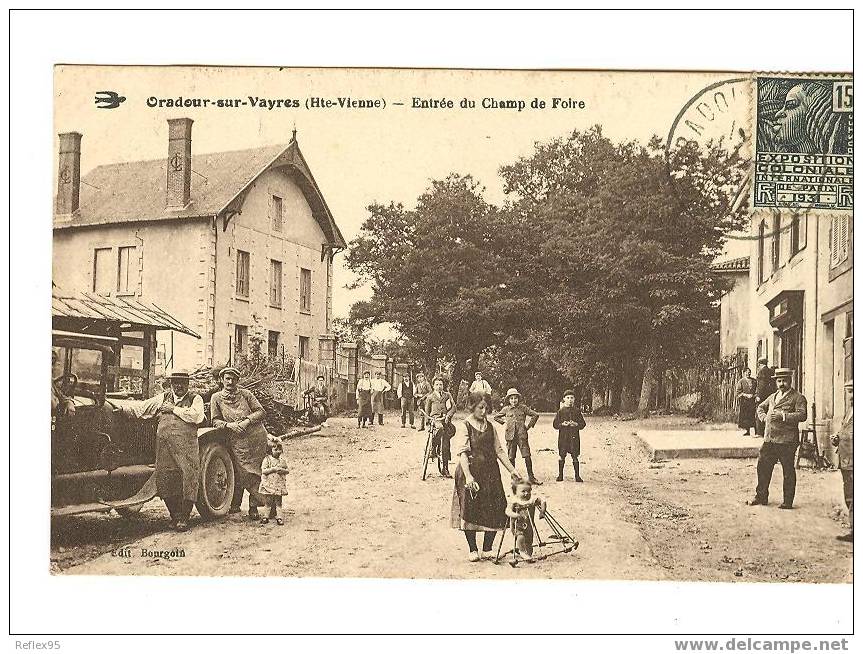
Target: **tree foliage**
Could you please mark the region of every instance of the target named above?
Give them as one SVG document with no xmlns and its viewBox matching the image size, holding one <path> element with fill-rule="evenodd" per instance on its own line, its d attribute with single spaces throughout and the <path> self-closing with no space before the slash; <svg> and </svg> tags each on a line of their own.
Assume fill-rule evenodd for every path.
<svg viewBox="0 0 863 654">
<path fill-rule="evenodd" d="M 598 127 L 536 145 L 534 153 L 499 169 L 508 199 L 500 209 L 486 203 L 481 186 L 470 176 L 453 175 L 433 183 L 411 210 L 396 204 L 372 204 L 360 235 L 352 242 L 346 263 L 358 276 L 357 284 L 371 284 L 373 299 L 353 305 L 350 322 L 362 329 L 384 322 L 392 323 L 431 370 L 439 357 L 452 357 L 457 378 L 468 365 L 475 370 L 481 352 L 500 378 L 515 381 L 523 374 L 539 393 L 559 392 L 561 385 L 628 388 L 630 398 L 640 393 L 643 410 L 659 370 L 701 354 L 715 327 L 715 304 L 725 284 L 710 268 L 723 246 L 725 233 L 742 226 L 743 210 L 731 204 L 734 192 L 742 180 L 743 168 L 739 155 L 716 142 L 704 147 L 687 141 L 667 153 L 656 136 L 648 144 L 611 142 Z"/>
</svg>

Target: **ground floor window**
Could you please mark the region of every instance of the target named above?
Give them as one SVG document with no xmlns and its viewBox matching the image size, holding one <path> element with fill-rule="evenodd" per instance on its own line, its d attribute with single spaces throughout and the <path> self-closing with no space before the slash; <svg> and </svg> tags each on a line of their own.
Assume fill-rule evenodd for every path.
<svg viewBox="0 0 863 654">
<path fill-rule="evenodd" d="M 237 324 L 239 325 L 235 325 L 234 338 L 234 353 L 240 355 L 246 355 L 248 344 L 248 326 Z"/>
<path fill-rule="evenodd" d="M 310 338 L 306 336 L 299 336 L 298 349 L 298 354 L 299 358 L 304 359 L 308 359 L 310 356 Z"/>
<path fill-rule="evenodd" d="M 277 358 L 279 356 L 280 332 L 270 330 L 268 333 L 268 348 L 267 350 L 268 358 L 273 359 Z"/>
</svg>

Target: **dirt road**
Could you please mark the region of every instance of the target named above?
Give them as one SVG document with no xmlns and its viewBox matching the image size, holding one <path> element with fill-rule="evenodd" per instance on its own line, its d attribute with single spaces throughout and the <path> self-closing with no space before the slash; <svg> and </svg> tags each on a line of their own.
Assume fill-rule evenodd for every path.
<svg viewBox="0 0 863 654">
<path fill-rule="evenodd" d="M 260 525 L 237 514 L 211 524 L 193 520 L 192 529 L 183 535 L 167 530 L 167 515 L 159 501 L 153 500 L 132 520 L 112 515 L 85 515 L 54 522 L 52 527 L 51 570 L 67 574 L 290 576 L 452 578 L 565 578 L 638 580 L 851 582 L 852 546 L 833 539 L 847 529 L 838 472 L 799 471 L 796 510 L 744 506 L 755 484 L 755 460 L 694 460 L 649 464 L 633 435 L 639 423 L 591 418 L 583 435 L 582 484 L 574 483 L 569 465 L 566 481 L 557 484 L 556 432 L 551 429 L 551 417 L 544 415 L 530 437 L 538 476 L 546 482 L 537 490 L 547 498 L 551 512 L 580 543 L 578 551 L 517 568 L 485 562 L 469 563 L 463 534 L 448 527 L 453 483 L 432 472 L 424 483 L 419 477 L 425 433 L 399 428 L 397 418 L 389 415 L 385 426 L 359 432 L 352 419 L 333 419 L 325 431 L 290 441 L 287 447 L 292 466 L 286 525 Z M 777 466 L 770 497 L 781 496 L 781 473 Z M 144 552 L 169 552 L 176 556 L 146 556 Z"/>
</svg>

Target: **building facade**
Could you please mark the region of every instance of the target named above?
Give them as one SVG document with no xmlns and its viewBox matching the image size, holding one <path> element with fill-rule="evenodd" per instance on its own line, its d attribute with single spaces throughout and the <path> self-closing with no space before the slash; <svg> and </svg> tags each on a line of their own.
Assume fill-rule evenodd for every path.
<svg viewBox="0 0 863 654">
<path fill-rule="evenodd" d="M 108 296 L 143 296 L 201 334 L 201 340 L 171 333 L 159 336 L 158 350 L 166 367 L 196 367 L 223 364 L 256 347 L 269 356 L 300 357 L 317 361 L 319 356 L 332 357 L 331 335 L 333 257 L 347 245 L 301 152 L 295 134 L 289 144 L 238 151 L 192 155 L 191 141 L 192 121 L 184 118 L 168 120 L 168 156 L 164 159 L 99 166 L 82 177 L 80 173 L 81 134 L 61 134 L 54 225 L 53 280 L 62 289 L 87 291 Z"/>
<path fill-rule="evenodd" d="M 850 213 L 828 216 L 804 212 L 796 215 L 775 212 L 754 215 L 751 226 L 752 248 L 749 276 L 749 343 L 754 359 L 766 357 L 772 366 L 791 368 L 794 372 L 794 386 L 803 392 L 810 404 L 810 424 L 814 423 L 823 446 L 840 424 L 846 409 L 843 384 L 853 378 L 853 221 Z"/>
<path fill-rule="evenodd" d="M 716 263 L 712 269 L 730 280 L 730 287 L 720 298 L 720 328 L 719 333 L 720 359 L 727 360 L 734 357 L 740 365 L 752 365 L 748 358 L 749 350 L 749 327 L 750 281 L 749 256 L 744 256 Z"/>
</svg>

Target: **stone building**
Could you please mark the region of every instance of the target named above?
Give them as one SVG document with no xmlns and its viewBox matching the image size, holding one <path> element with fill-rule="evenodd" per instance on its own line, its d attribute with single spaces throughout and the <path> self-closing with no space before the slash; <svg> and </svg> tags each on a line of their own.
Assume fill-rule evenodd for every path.
<svg viewBox="0 0 863 654">
<path fill-rule="evenodd" d="M 841 423 L 847 409 L 844 394 L 844 383 L 853 378 L 853 220 L 850 212 L 829 216 L 804 213 L 794 215 L 776 213 L 756 214 L 751 223 L 751 249 L 748 270 L 748 301 L 744 303 L 739 296 L 728 300 L 728 311 L 723 311 L 721 332 L 728 335 L 746 333 L 749 359 L 752 363 L 765 356 L 772 366 L 791 368 L 794 372 L 794 385 L 805 394 L 810 404 L 810 426 L 814 422 L 822 444 Z M 734 286 L 742 293 L 745 286 L 742 281 Z"/>
<path fill-rule="evenodd" d="M 719 357 L 725 361 L 734 356 L 740 364 L 755 365 L 748 361 L 749 327 L 748 319 L 750 298 L 749 256 L 743 256 L 714 264 L 713 270 L 730 279 L 730 288 L 720 298 L 720 331 L 719 335 L 720 347 Z"/>
<path fill-rule="evenodd" d="M 331 326 L 333 257 L 347 245 L 299 148 L 295 131 L 289 144 L 236 151 L 192 155 L 192 119 L 168 119 L 167 158 L 102 165 L 81 176 L 80 165 L 82 134 L 71 132 L 59 136 L 59 168 L 53 232 L 53 280 L 61 288 L 88 291 L 108 296 L 144 296 L 201 335 L 202 339 L 160 334 L 159 351 L 166 366 L 194 367 L 224 363 L 247 351 L 254 338 L 268 355 L 332 360 Z"/>
</svg>

